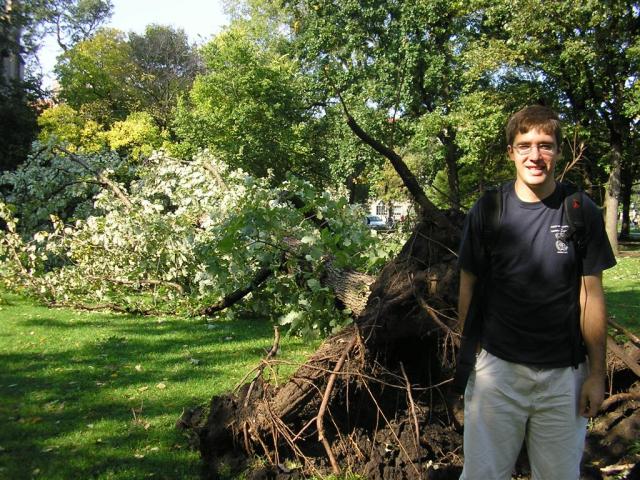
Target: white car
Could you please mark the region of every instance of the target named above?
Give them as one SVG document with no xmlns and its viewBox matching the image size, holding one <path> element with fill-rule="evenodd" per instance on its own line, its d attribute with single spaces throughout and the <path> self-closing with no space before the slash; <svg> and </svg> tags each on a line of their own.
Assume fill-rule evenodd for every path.
<svg viewBox="0 0 640 480">
<path fill-rule="evenodd" d="M 381 217 L 377 215 L 366 215 L 366 224 L 370 229 L 379 230 L 385 230 L 389 228 L 389 226 L 386 221 L 386 220 Z"/>
</svg>

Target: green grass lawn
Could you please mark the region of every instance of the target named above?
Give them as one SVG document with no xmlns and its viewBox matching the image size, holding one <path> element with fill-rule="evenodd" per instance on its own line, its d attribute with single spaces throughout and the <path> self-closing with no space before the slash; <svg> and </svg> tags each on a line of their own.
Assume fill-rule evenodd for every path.
<svg viewBox="0 0 640 480">
<path fill-rule="evenodd" d="M 73 480 L 96 479 L 198 479 L 200 466 L 198 453 L 189 449 L 187 438 L 173 426 L 183 409 L 208 402 L 212 395 L 230 391 L 257 364 L 273 341 L 272 327 L 265 321 L 249 320 L 217 321 L 211 325 L 202 320 L 171 318 L 149 318 L 115 314 L 79 312 L 43 308 L 17 296 L 1 293 L 0 316 L 0 480 L 47 479 Z M 282 338 L 280 358 L 299 363 L 315 350 L 318 342 L 306 342 L 297 338 Z"/>
<path fill-rule="evenodd" d="M 611 269 L 604 272 L 603 280 L 609 316 L 613 318 L 616 322 L 629 329 L 636 334 L 640 336 L 640 251 L 625 253 L 617 258 L 617 265 Z"/>
<path fill-rule="evenodd" d="M 105 479 L 199 479 L 199 454 L 189 449 L 187 438 L 173 426 L 183 409 L 206 403 L 212 395 L 230 391 L 258 363 L 272 343 L 272 327 L 263 320 L 219 320 L 211 324 L 195 319 L 137 317 L 117 314 L 78 312 L 40 307 L 21 297 L 0 292 L 0 480 L 33 479 L 64 480 Z M 620 323 L 640 335 L 640 255 L 625 255 L 618 258 L 618 265 L 605 273 L 604 280 L 609 313 Z M 297 338 L 282 338 L 280 359 L 302 362 L 315 349 L 319 342 L 307 342 Z"/>
</svg>

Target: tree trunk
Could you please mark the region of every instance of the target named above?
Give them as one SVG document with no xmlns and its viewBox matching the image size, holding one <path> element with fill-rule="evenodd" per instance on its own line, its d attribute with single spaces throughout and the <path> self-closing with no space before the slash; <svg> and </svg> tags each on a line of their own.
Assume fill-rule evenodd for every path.
<svg viewBox="0 0 640 480">
<path fill-rule="evenodd" d="M 336 268 L 332 261 L 327 261 L 325 265 L 325 277 L 321 283 L 333 291 L 337 299 L 357 317 L 363 312 L 367 302 L 371 285 L 375 282 L 375 277 L 358 272 Z"/>
<path fill-rule="evenodd" d="M 611 169 L 605 195 L 605 226 L 608 238 L 614 253 L 618 254 L 618 232 L 617 228 L 618 220 L 618 208 L 621 189 L 621 164 L 622 158 L 621 149 L 621 145 L 619 144 L 613 144 L 611 153 L 612 157 L 611 165 Z"/>
<path fill-rule="evenodd" d="M 458 163 L 459 153 L 457 150 L 455 143 L 455 134 L 446 133 L 439 136 L 444 145 L 445 149 L 445 160 L 446 164 L 449 195 L 449 201 L 451 208 L 458 212 L 461 209 L 460 196 L 460 191 L 458 169 Z"/>
<path fill-rule="evenodd" d="M 633 178 L 630 167 L 625 167 L 622 169 L 621 188 L 622 217 L 619 240 L 626 240 L 630 238 L 630 210 Z"/>
</svg>

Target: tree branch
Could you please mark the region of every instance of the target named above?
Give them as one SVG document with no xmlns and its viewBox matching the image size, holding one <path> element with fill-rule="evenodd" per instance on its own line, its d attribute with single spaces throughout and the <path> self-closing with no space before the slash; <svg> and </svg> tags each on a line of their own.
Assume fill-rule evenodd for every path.
<svg viewBox="0 0 640 480">
<path fill-rule="evenodd" d="M 624 327 L 609 317 L 608 322 L 612 327 L 621 332 L 633 343 L 640 348 L 640 338 L 628 329 Z"/>
<path fill-rule="evenodd" d="M 265 266 L 258 270 L 252 280 L 247 286 L 236 290 L 227 295 L 221 300 L 215 304 L 209 306 L 202 309 L 200 313 L 201 315 L 210 316 L 233 305 L 241 300 L 267 280 L 270 276 L 274 274 L 277 268 L 270 266 Z M 285 255 L 283 252 L 280 265 L 281 266 L 285 259 Z"/>
<path fill-rule="evenodd" d="M 341 356 L 336 364 L 334 369 L 329 378 L 325 389 L 316 419 L 316 425 L 318 433 L 318 438 L 324 447 L 331 464 L 332 470 L 335 475 L 340 475 L 340 470 L 330 445 L 325 436 L 324 427 L 324 417 L 332 390 L 338 373 L 342 368 L 349 353 L 355 345 L 358 337 L 354 336 L 351 341 L 343 351 Z"/>
<path fill-rule="evenodd" d="M 184 294 L 184 288 L 179 284 L 175 282 L 166 281 L 151 279 L 145 279 L 133 280 L 121 279 L 109 277 L 93 276 L 89 276 L 88 279 L 93 280 L 101 281 L 128 286 L 148 285 L 153 286 L 164 286 L 172 288 L 176 290 L 181 294 Z"/>
<path fill-rule="evenodd" d="M 369 135 L 356 121 L 349 112 L 346 105 L 339 92 L 338 96 L 349 127 L 355 135 L 372 148 L 389 160 L 404 184 L 422 211 L 422 216 L 430 219 L 439 227 L 453 233 L 457 233 L 457 229 L 437 207 L 429 200 L 419 184 L 415 176 L 409 169 L 400 155 Z"/>
<path fill-rule="evenodd" d="M 114 194 L 124 205 L 129 210 L 133 209 L 133 205 L 125 193 L 120 188 L 118 185 L 101 172 L 93 169 L 80 157 L 71 152 L 65 148 L 60 146 L 55 146 L 54 148 L 68 155 L 71 160 L 77 163 L 94 175 L 101 185 L 111 190 Z"/>
<path fill-rule="evenodd" d="M 203 168 L 213 175 L 219 187 L 223 192 L 227 192 L 228 188 L 224 180 L 220 174 L 217 169 L 207 162 L 202 163 Z"/>
</svg>

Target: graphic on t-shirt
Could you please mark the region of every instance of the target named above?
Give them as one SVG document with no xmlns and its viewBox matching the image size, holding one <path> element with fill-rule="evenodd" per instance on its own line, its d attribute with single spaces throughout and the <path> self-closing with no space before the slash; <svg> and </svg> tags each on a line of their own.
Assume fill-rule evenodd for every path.
<svg viewBox="0 0 640 480">
<path fill-rule="evenodd" d="M 550 229 L 552 234 L 554 234 L 556 240 L 555 243 L 556 249 L 558 254 L 567 254 L 569 248 L 568 244 L 568 240 L 566 237 L 566 233 L 569 228 L 567 225 L 552 225 Z"/>
</svg>

